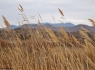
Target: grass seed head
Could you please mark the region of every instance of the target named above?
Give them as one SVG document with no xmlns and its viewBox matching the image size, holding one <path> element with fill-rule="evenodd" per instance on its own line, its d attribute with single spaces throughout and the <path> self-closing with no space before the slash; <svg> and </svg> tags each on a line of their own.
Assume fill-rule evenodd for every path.
<svg viewBox="0 0 95 70">
<path fill-rule="evenodd" d="M 2 15 L 2 17 L 6 26 L 9 27 L 10 25 L 10 24 L 6 18 Z"/>
<path fill-rule="evenodd" d="M 61 12 L 63 11 L 58 8 L 59 11 L 62 16 L 64 16 L 63 12 Z"/>
<path fill-rule="evenodd" d="M 93 24 L 91 25 L 95 26 L 95 21 L 92 19 L 87 19 Z"/>
</svg>

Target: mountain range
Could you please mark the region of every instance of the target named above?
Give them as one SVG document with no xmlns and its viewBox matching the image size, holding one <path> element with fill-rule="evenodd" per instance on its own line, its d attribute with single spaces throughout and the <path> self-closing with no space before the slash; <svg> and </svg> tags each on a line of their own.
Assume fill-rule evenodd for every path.
<svg viewBox="0 0 95 70">
<path fill-rule="evenodd" d="M 74 25 L 73 23 L 67 22 L 69 23 L 55 23 L 57 24 L 51 23 L 53 24 L 49 23 L 43 23 L 42 26 L 45 26 L 51 29 L 57 31 L 55 30 L 59 30 L 59 26 L 62 26 L 65 30 L 65 31 L 69 32 L 68 31 L 72 32 L 76 32 L 82 29 L 82 27 L 86 29 L 91 32 L 95 32 L 95 27 L 94 26 L 82 25 L 84 24 Z M 36 24 L 24 24 L 20 26 L 11 25 L 9 28 L 11 29 L 22 28 L 30 28 L 28 27 L 33 28 L 40 28 L 40 25 Z M 0 28 L 3 29 L 5 28 Z M 7 27 L 6 28 L 7 30 Z"/>
</svg>

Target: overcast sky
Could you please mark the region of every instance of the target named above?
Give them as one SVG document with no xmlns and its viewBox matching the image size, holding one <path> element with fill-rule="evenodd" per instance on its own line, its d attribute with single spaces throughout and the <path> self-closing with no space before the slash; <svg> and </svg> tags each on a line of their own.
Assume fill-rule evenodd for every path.
<svg viewBox="0 0 95 70">
<path fill-rule="evenodd" d="M 50 22 L 54 23 L 54 20 L 52 18 L 52 14 L 55 18 L 56 22 L 59 22 L 63 19 L 59 17 L 61 17 L 61 16 L 58 10 L 59 7 L 63 12 L 65 16 L 67 22 L 71 22 L 75 24 L 75 25 L 79 24 L 83 24 L 90 25 L 92 24 L 88 21 L 88 18 L 91 18 L 95 20 L 95 0 L 0 0 L 0 24 L 3 24 L 2 14 L 3 15 L 7 18 L 10 23 L 11 24 L 18 25 L 17 21 L 18 22 L 20 19 L 21 21 L 21 16 L 18 14 L 21 14 L 19 10 L 18 11 L 17 6 L 18 8 L 20 3 L 23 7 L 28 17 L 33 16 L 37 16 L 39 12 L 42 17 L 43 21 L 44 22 Z M 32 18 L 31 21 L 31 23 L 37 22 L 36 21 L 35 22 Z"/>
</svg>

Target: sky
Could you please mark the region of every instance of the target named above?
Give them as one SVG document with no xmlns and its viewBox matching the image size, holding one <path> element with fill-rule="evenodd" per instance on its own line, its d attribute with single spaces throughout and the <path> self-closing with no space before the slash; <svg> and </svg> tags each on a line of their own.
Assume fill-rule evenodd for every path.
<svg viewBox="0 0 95 70">
<path fill-rule="evenodd" d="M 18 10 L 17 6 L 18 8 L 19 6 L 19 4 L 23 6 L 25 13 L 29 19 L 31 23 L 35 23 L 38 21 L 34 21 L 36 20 L 30 18 L 31 16 L 35 16 L 36 18 L 37 20 L 38 18 L 38 13 L 40 14 L 43 20 L 43 21 L 40 22 L 48 22 L 55 23 L 56 20 L 56 23 L 60 23 L 59 22 L 64 20 L 60 17 L 62 17 L 58 10 L 59 7 L 63 12 L 66 20 L 66 22 L 70 22 L 76 25 L 80 24 L 91 25 L 89 26 L 93 25 L 88 21 L 88 18 L 90 18 L 94 20 L 95 20 L 95 0 L 6 0 L 8 1 L 4 0 L 0 0 L 0 24 L 3 25 L 4 25 L 3 18 L 2 20 L 2 15 L 4 15 L 8 21 L 9 21 L 11 25 L 19 25 L 19 23 L 18 22 L 22 20 L 22 19 L 21 15 L 18 15 L 22 13 Z M 52 16 L 52 14 L 55 19 L 55 21 L 53 20 Z"/>
</svg>

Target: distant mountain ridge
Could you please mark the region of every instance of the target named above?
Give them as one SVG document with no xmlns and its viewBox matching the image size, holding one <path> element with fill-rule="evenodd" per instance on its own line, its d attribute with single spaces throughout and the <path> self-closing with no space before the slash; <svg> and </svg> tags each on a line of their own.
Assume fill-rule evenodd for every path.
<svg viewBox="0 0 95 70">
<path fill-rule="evenodd" d="M 45 25 L 49 24 L 56 27 L 57 26 L 69 27 L 71 27 L 75 26 L 73 23 L 69 22 L 65 23 L 46 23 L 42 24 Z"/>
<path fill-rule="evenodd" d="M 69 22 L 65 23 L 50 23 L 46 22 L 48 23 L 42 23 L 43 26 L 50 27 L 56 27 L 60 26 L 65 27 L 71 27 L 76 26 L 74 24 Z M 34 27 L 39 27 L 39 25 L 37 24 L 25 24 L 20 27 L 25 27 L 26 28 L 32 26 L 30 27 L 36 28 Z"/>
<path fill-rule="evenodd" d="M 65 31 L 69 32 L 68 31 L 72 32 L 76 32 L 82 29 L 82 27 L 86 29 L 91 32 L 95 32 L 95 26 L 90 26 L 81 24 L 77 25 L 73 25 L 72 23 L 72 26 L 67 26 L 68 24 L 65 26 L 60 25 L 62 24 L 57 25 L 59 24 L 42 24 L 45 26 L 51 29 L 56 31 L 60 29 L 57 27 L 62 26 L 65 30 Z M 39 25 L 36 24 L 32 24 L 32 26 L 31 24 L 32 28 L 39 28 Z M 27 28 L 27 24 L 25 24 L 21 26 L 22 28 L 25 27 Z M 29 25 L 29 26 L 30 26 L 30 25 Z"/>
<path fill-rule="evenodd" d="M 80 25 L 77 25 L 73 27 L 69 27 L 69 29 L 67 28 L 65 28 L 66 31 L 75 32 L 76 32 L 82 29 L 82 27 L 91 32 L 95 32 L 95 26 L 91 26 L 79 24 Z"/>
<path fill-rule="evenodd" d="M 73 23 L 67 22 L 69 23 L 58 23 L 54 24 L 48 23 L 43 23 L 42 25 L 47 27 L 51 29 L 56 31 L 59 30 L 59 26 L 62 26 L 65 30 L 65 31 L 69 32 L 68 31 L 72 32 L 76 32 L 82 29 L 81 27 L 85 28 L 86 29 L 91 32 L 95 32 L 95 27 L 94 26 L 82 25 L 84 24 L 74 25 Z M 40 27 L 40 25 L 36 24 L 24 24 L 20 26 L 11 25 L 10 28 L 10 29 L 23 28 L 30 28 L 28 27 L 32 28 L 36 28 L 39 29 Z M 5 27 L 6 29 L 8 28 L 6 27 Z M 0 28 L 3 29 L 5 28 Z"/>
<path fill-rule="evenodd" d="M 43 26 L 52 27 L 61 26 L 65 27 L 69 27 L 76 26 L 74 24 L 69 22 L 65 23 L 50 23 L 46 22 L 48 23 L 42 23 Z M 35 28 L 39 27 L 39 25 L 37 24 L 24 24 L 20 26 L 12 25 L 11 24 L 9 28 L 8 26 L 8 28 L 13 29 L 21 27 L 26 28 L 30 27 Z M 2 29 L 6 28 L 7 29 L 7 27 L 3 27 L 5 28 L 0 28 Z"/>
<path fill-rule="evenodd" d="M 11 25 L 10 28 L 12 29 L 19 28 L 19 26 L 13 25 Z"/>
</svg>

